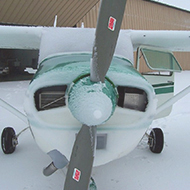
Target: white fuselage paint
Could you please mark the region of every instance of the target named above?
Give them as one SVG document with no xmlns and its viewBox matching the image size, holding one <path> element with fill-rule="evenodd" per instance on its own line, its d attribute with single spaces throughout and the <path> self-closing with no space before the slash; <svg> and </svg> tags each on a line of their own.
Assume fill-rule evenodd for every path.
<svg viewBox="0 0 190 190">
<path fill-rule="evenodd" d="M 133 67 L 130 62 L 126 59 L 118 57 L 114 57 L 113 62 L 106 76 L 113 82 L 115 86 L 125 86 L 142 89 L 146 92 L 148 99 L 148 104 L 145 112 L 137 111 L 119 107 L 117 106 L 113 114 L 108 121 L 98 126 L 97 131 L 98 134 L 107 134 L 107 144 L 105 149 L 97 150 L 94 163 L 94 166 L 102 165 L 119 158 L 127 154 L 136 147 L 154 118 L 156 111 L 157 100 L 153 88 Z M 76 135 L 79 131 L 82 124 L 74 118 L 68 107 L 68 100 L 66 106 L 42 111 L 37 111 L 35 106 L 34 97 L 34 93 L 40 88 L 44 87 L 67 84 L 69 88 L 73 80 L 77 78 L 81 73 L 85 74 L 90 72 L 90 58 L 88 62 L 70 63 L 58 68 L 51 69 L 36 76 L 31 83 L 26 94 L 25 104 L 25 108 L 33 134 L 37 143 L 42 150 L 47 153 L 52 150 L 56 149 L 66 156 L 69 160 Z M 62 56 L 77 57 L 78 54 L 65 54 L 61 55 L 56 55 L 44 61 L 44 65 L 51 63 L 51 61 L 59 60 Z M 94 115 L 99 116 L 99 111 Z M 93 107 L 94 102 L 91 102 Z M 84 55 L 82 52 L 80 55 Z"/>
</svg>

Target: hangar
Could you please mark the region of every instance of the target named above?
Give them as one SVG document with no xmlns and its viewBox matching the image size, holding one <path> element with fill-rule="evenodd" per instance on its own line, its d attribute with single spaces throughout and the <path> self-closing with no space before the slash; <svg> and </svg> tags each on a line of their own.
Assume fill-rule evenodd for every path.
<svg viewBox="0 0 190 190">
<path fill-rule="evenodd" d="M 0 24 L 3 25 L 46 26 L 53 26 L 55 15 L 59 16 L 57 26 L 60 27 L 81 27 L 83 22 L 85 27 L 96 27 L 98 13 L 98 9 L 100 4 L 100 0 L 26 0 L 7 0 L 1 2 L 0 13 Z M 122 29 L 154 30 L 190 30 L 190 12 L 185 10 L 180 9 L 156 2 L 152 0 L 127 0 L 127 4 L 122 25 Z M 38 51 L 0 49 L 0 74 L 5 74 L 9 72 L 16 73 L 14 72 L 22 73 L 26 67 L 36 68 L 37 63 Z M 190 53 L 175 53 L 176 57 L 184 70 L 190 69 Z"/>
</svg>

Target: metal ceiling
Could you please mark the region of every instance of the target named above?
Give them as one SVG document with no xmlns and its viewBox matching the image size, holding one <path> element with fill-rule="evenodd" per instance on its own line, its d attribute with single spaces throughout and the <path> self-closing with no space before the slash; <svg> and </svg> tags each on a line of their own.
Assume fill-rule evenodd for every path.
<svg viewBox="0 0 190 190">
<path fill-rule="evenodd" d="M 71 27 L 76 25 L 78 21 L 90 11 L 99 1 L 100 0 L 0 0 L 0 23 L 4 23 L 32 25 L 51 26 L 53 25 L 55 16 L 56 14 L 58 17 L 58 21 L 57 26 L 66 26 Z"/>
</svg>

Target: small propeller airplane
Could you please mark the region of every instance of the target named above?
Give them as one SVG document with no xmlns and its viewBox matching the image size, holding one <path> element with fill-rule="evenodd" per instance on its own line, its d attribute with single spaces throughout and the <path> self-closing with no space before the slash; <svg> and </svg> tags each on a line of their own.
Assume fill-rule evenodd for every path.
<svg viewBox="0 0 190 190">
<path fill-rule="evenodd" d="M 40 49 L 38 69 L 28 87 L 24 104 L 25 115 L 1 99 L 0 105 L 11 112 L 22 120 L 29 126 L 17 135 L 12 127 L 5 128 L 2 133 L 1 145 L 4 153 L 9 154 L 13 153 L 18 143 L 18 137 L 24 130 L 29 129 L 40 148 L 51 157 L 52 163 L 43 170 L 44 175 L 49 176 L 58 169 L 67 168 L 64 190 L 78 189 L 79 190 L 96 189 L 95 183 L 91 176 L 92 167 L 105 164 L 126 155 L 136 147 L 145 134 L 148 138 L 148 143 L 151 151 L 158 154 L 163 150 L 164 139 L 162 130 L 156 127 L 147 135 L 147 130 L 154 119 L 167 116 L 170 112 L 173 104 L 178 100 L 190 92 L 190 86 L 175 96 L 173 96 L 174 90 L 174 71 L 180 71 L 181 67 L 171 51 L 190 51 L 190 31 L 152 31 L 120 30 L 122 20 L 126 5 L 126 0 L 102 0 L 96 29 L 84 28 L 31 27 L 5 26 L 0 26 L 0 48 L 18 49 Z M 148 65 L 149 71 L 145 73 L 140 73 L 140 68 L 142 64 Z M 133 52 L 137 50 L 137 63 L 134 67 Z"/>
</svg>

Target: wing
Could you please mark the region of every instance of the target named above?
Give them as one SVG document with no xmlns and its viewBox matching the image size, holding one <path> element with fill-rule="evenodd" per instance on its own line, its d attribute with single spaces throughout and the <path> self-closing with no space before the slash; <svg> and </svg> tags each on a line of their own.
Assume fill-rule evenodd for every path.
<svg viewBox="0 0 190 190">
<path fill-rule="evenodd" d="M 39 49 L 40 45 L 42 31 L 43 27 L 35 27 L 17 26 L 0 26 L 0 48 L 5 49 Z"/>
<path fill-rule="evenodd" d="M 42 29 L 44 27 L 28 27 L 8 26 L 0 26 L 0 49 L 39 49 L 40 45 Z M 9 104 L 0 99 L 0 106 L 4 107 L 6 109 L 11 112 L 26 123 L 28 123 L 26 116 L 18 110 L 13 107 Z"/>
<path fill-rule="evenodd" d="M 139 46 L 149 46 L 153 48 L 154 47 L 164 49 L 171 51 L 188 52 L 190 52 L 190 31 L 159 31 L 137 30 L 130 30 L 130 35 L 133 46 L 135 52 Z M 176 102 L 185 96 L 189 93 L 190 93 L 190 86 L 187 87 L 187 88 L 183 90 L 178 94 L 171 98 L 167 100 L 157 108 L 157 115 L 171 106 Z"/>
<path fill-rule="evenodd" d="M 190 51 L 190 31 L 171 31 L 157 30 L 153 31 L 147 30 L 131 30 L 130 33 L 131 38 L 134 49 L 134 51 L 141 45 L 152 46 L 159 47 L 172 51 Z"/>
<path fill-rule="evenodd" d="M 190 31 L 163 31 L 137 30 L 130 30 L 130 34 L 132 42 L 135 51 L 140 45 L 144 45 L 162 47 L 172 51 L 190 51 Z M 40 48 L 40 44 L 42 33 L 43 27 L 38 27 L 16 26 L 0 26 L 0 48 L 11 49 L 38 49 Z"/>
</svg>

